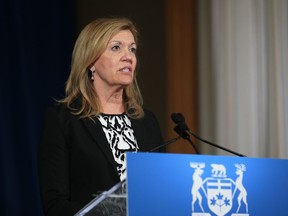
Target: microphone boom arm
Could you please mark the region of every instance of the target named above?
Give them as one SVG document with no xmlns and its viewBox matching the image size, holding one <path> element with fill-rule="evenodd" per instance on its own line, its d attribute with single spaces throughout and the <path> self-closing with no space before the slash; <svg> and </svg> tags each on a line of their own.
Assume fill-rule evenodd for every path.
<svg viewBox="0 0 288 216">
<path fill-rule="evenodd" d="M 172 113 L 171 116 L 172 120 L 178 125 L 174 128 L 179 128 L 179 131 L 183 131 L 184 132 L 181 132 L 185 134 L 187 130 L 192 136 L 193 136 L 197 139 L 205 143 L 217 148 L 221 149 L 225 151 L 241 157 L 248 157 L 244 155 L 231 150 L 216 144 L 206 140 L 198 136 L 192 131 L 189 129 L 185 122 L 185 120 L 184 116 L 180 113 Z M 180 132 L 175 131 L 178 133 Z"/>
<path fill-rule="evenodd" d="M 193 136 L 203 142 L 212 146 L 223 150 L 238 156 L 243 157 L 247 157 L 247 156 L 236 152 L 226 148 L 218 145 L 209 141 L 206 140 L 198 136 L 192 131 L 189 129 L 188 128 L 188 132 Z"/>
<path fill-rule="evenodd" d="M 170 144 L 177 141 L 177 140 L 181 138 L 180 134 L 179 136 L 172 139 L 166 142 L 159 146 L 157 146 L 154 148 L 153 149 L 149 150 L 149 152 L 153 152 L 157 150 Z"/>
</svg>

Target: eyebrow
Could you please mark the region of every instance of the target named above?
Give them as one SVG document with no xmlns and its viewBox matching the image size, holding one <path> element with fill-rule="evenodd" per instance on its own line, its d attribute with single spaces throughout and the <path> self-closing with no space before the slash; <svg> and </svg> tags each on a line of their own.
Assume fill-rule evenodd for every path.
<svg viewBox="0 0 288 216">
<path fill-rule="evenodd" d="M 123 42 L 115 40 L 109 42 L 112 43 L 123 44 Z M 129 46 L 134 45 L 136 45 L 136 42 L 132 42 L 132 44 L 131 42 Z"/>
</svg>

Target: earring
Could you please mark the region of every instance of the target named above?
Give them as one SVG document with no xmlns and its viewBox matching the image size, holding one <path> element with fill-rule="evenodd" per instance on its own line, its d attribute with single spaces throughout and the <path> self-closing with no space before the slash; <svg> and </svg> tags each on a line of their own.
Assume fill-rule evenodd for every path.
<svg viewBox="0 0 288 216">
<path fill-rule="evenodd" d="M 90 70 L 91 74 L 91 79 L 93 82 L 94 78 L 94 74 L 95 72 Z"/>
<path fill-rule="evenodd" d="M 95 66 L 93 65 L 89 70 L 89 71 L 91 75 L 91 80 L 94 80 Z"/>
</svg>

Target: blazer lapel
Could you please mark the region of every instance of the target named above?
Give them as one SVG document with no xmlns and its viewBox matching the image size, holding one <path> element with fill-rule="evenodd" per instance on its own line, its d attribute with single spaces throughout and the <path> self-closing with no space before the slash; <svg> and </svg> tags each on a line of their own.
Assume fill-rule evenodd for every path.
<svg viewBox="0 0 288 216">
<path fill-rule="evenodd" d="M 102 129 L 101 124 L 97 118 L 94 118 L 94 121 L 91 121 L 93 120 L 85 118 L 87 119 L 82 119 L 83 122 L 88 131 L 93 138 L 95 142 L 101 149 L 106 156 L 108 160 L 111 164 L 117 173 L 116 164 L 116 163 L 113 156 L 112 151 L 110 148 L 110 146 L 106 138 L 106 136 L 103 130 Z"/>
<path fill-rule="evenodd" d="M 150 149 L 147 149 L 147 140 L 143 134 L 143 133 L 145 130 L 143 123 L 142 125 L 141 122 L 142 121 L 141 119 L 135 120 L 136 119 L 131 119 L 131 123 L 134 131 L 134 134 L 136 138 L 138 146 L 141 152 L 142 151 L 147 151 Z"/>
</svg>

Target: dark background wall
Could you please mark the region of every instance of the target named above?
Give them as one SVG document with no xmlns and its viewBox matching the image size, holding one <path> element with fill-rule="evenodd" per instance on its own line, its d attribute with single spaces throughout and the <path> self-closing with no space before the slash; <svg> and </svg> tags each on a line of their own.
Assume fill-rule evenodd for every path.
<svg viewBox="0 0 288 216">
<path fill-rule="evenodd" d="M 111 0 L 107 1 L 79 0 L 75 1 L 67 0 L 51 0 L 47 1 L 27 0 L 2 0 L 0 4 L 0 36 L 1 40 L 0 59 L 0 173 L 0 214 L 5 216 L 30 215 L 42 215 L 39 194 L 37 174 L 37 147 L 43 124 L 44 113 L 48 105 L 52 103 L 54 98 L 61 98 L 64 93 L 64 85 L 69 73 L 71 53 L 76 37 L 81 29 L 89 22 L 97 17 L 110 16 L 124 16 L 132 19 L 137 25 L 140 30 L 140 60 L 139 80 L 146 107 L 154 110 L 160 121 L 161 127 L 165 132 L 165 125 L 164 120 L 166 115 L 165 102 L 164 31 L 164 0 L 156 1 L 149 0 L 137 1 L 130 0 L 122 1 Z"/>
</svg>

